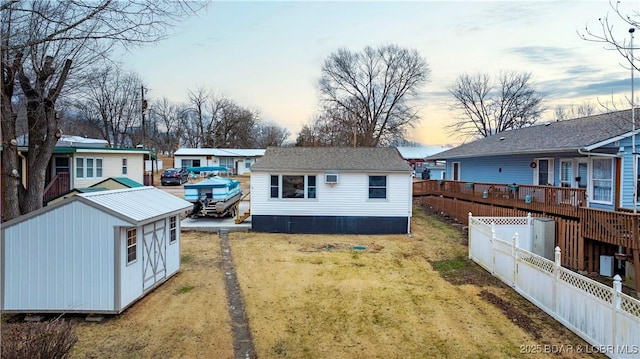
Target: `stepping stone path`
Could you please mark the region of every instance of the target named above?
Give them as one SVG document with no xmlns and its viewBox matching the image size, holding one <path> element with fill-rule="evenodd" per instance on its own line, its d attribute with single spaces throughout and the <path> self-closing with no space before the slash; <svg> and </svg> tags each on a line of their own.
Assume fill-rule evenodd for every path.
<svg viewBox="0 0 640 359">
<path fill-rule="evenodd" d="M 242 294 L 239 286 L 228 240 L 228 229 L 220 229 L 219 234 L 226 291 L 230 314 L 232 327 L 234 354 L 235 359 L 254 359 L 258 357 L 253 343 L 246 313 Z"/>
</svg>

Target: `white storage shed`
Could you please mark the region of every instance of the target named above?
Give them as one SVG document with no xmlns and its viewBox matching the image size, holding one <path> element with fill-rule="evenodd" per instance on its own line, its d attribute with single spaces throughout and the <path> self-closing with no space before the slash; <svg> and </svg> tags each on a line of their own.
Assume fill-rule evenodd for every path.
<svg viewBox="0 0 640 359">
<path fill-rule="evenodd" d="M 64 200 L 1 224 L 0 263 L 0 282 L 1 286 L 0 307 L 3 312 L 30 313 L 95 313 L 116 314 L 121 312 L 140 298 L 178 272 L 180 265 L 180 214 L 192 207 L 191 203 L 153 187 L 133 188 L 79 194 Z"/>
</svg>

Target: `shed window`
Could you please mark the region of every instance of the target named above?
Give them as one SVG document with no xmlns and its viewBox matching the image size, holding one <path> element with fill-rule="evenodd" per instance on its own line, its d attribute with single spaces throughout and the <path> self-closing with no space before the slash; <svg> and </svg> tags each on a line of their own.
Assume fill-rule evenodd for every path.
<svg viewBox="0 0 640 359">
<path fill-rule="evenodd" d="M 387 198 L 386 195 L 386 191 L 387 185 L 386 180 L 386 176 L 369 176 L 369 199 L 383 199 Z"/>
<path fill-rule="evenodd" d="M 129 264 L 137 260 L 137 231 L 134 227 L 133 229 L 127 229 L 127 264 Z"/>
<path fill-rule="evenodd" d="M 170 217 L 169 221 L 170 235 L 170 242 L 172 243 L 176 241 L 177 237 L 177 223 L 175 215 L 174 217 Z"/>
</svg>

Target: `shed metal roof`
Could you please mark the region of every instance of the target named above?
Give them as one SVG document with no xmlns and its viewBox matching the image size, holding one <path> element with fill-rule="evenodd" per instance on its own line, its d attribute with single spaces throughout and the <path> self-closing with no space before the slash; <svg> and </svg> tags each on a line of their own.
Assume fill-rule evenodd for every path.
<svg viewBox="0 0 640 359">
<path fill-rule="evenodd" d="M 3 229 L 12 226 L 28 219 L 62 207 L 74 201 L 80 201 L 124 220 L 134 225 L 141 225 L 154 220 L 185 211 L 192 208 L 193 204 L 154 187 L 138 187 L 132 188 L 81 193 L 63 200 L 53 205 L 44 207 L 1 224 Z"/>
<path fill-rule="evenodd" d="M 410 172 L 412 168 L 402 159 L 396 148 L 391 147 L 385 148 L 357 147 L 271 147 L 266 150 L 265 155 L 252 166 L 251 171 L 269 170 L 307 171 L 311 170 L 360 171 L 380 171 L 387 172 L 406 171 Z"/>
<path fill-rule="evenodd" d="M 583 150 L 593 150 L 629 136 L 632 132 L 632 115 L 630 109 L 569 120 L 554 122 L 512 130 L 504 131 L 491 136 L 473 141 L 428 157 L 429 160 L 452 159 L 456 158 L 533 153 L 561 152 Z M 640 110 L 636 108 L 635 119 L 640 115 Z"/>
<path fill-rule="evenodd" d="M 207 155 L 219 157 L 252 157 L 263 156 L 265 152 L 265 149 L 233 149 L 211 148 L 179 148 L 174 154 L 174 156 L 185 156 L 189 155 L 194 156 L 200 156 Z"/>
<path fill-rule="evenodd" d="M 83 198 L 87 202 L 109 211 L 117 216 L 139 224 L 150 220 L 186 210 L 192 208 L 193 204 L 157 188 L 153 187 L 137 187 L 131 188 L 78 194 L 77 197 Z"/>
</svg>

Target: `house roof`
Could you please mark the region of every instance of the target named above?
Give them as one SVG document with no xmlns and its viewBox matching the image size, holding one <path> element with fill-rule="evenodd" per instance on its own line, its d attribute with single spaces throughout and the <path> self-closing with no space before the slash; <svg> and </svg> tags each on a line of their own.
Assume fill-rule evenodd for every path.
<svg viewBox="0 0 640 359">
<path fill-rule="evenodd" d="M 66 205 L 75 201 L 80 201 L 124 220 L 134 225 L 141 225 L 170 215 L 179 213 L 192 208 L 193 204 L 154 187 L 139 187 L 124 189 L 99 191 L 80 193 L 65 199 L 53 205 L 47 206 L 3 223 L 1 228 L 6 228 Z"/>
<path fill-rule="evenodd" d="M 505 131 L 473 141 L 428 157 L 429 160 L 451 159 L 456 158 L 533 153 L 564 152 L 583 150 L 590 151 L 630 136 L 632 132 L 632 114 L 630 110 L 614 112 L 584 117 L 571 120 L 560 121 L 518 129 Z M 635 117 L 638 118 L 640 111 L 636 109 Z"/>
<path fill-rule="evenodd" d="M 265 155 L 252 166 L 252 171 L 261 170 L 280 170 L 303 171 L 315 170 L 356 171 L 380 171 L 387 172 L 404 171 L 411 172 L 411 168 L 400 156 L 396 148 L 391 147 L 385 148 L 355 147 L 271 147 L 266 150 Z"/>
<path fill-rule="evenodd" d="M 441 152 L 449 148 L 448 147 L 440 146 L 420 146 L 416 147 L 402 146 L 398 146 L 397 149 L 400 154 L 405 160 L 414 159 L 423 159 L 427 157 Z"/>
<path fill-rule="evenodd" d="M 233 149 L 211 148 L 181 148 L 175 151 L 174 156 L 200 156 L 207 155 L 219 157 L 254 157 L 263 156 L 265 153 L 265 149 Z"/>
</svg>

